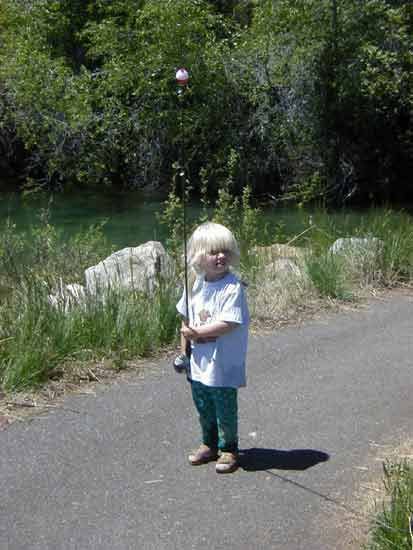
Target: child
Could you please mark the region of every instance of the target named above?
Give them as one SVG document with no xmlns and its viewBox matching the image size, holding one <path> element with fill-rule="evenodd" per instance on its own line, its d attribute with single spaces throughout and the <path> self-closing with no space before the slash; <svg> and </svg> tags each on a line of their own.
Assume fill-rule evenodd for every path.
<svg viewBox="0 0 413 550">
<path fill-rule="evenodd" d="M 191 342 L 191 356 L 188 372 L 194 403 L 199 415 L 202 434 L 202 445 L 188 457 L 192 465 L 203 464 L 217 459 L 216 473 L 231 473 L 238 468 L 238 433 L 237 388 L 247 385 L 245 363 L 247 347 L 249 316 L 244 287 L 238 278 L 230 271 L 230 267 L 239 264 L 239 248 L 231 231 L 217 223 L 208 222 L 201 225 L 195 230 L 188 243 L 188 265 L 194 270 L 197 277 L 188 298 L 188 311 L 187 313 L 185 292 L 177 305 L 177 309 L 184 318 L 181 331 L 181 350 L 184 354 L 187 342 Z"/>
</svg>

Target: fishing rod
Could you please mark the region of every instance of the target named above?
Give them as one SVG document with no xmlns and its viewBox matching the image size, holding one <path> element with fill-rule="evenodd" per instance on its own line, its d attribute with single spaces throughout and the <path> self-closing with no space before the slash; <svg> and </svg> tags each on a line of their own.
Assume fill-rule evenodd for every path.
<svg viewBox="0 0 413 550">
<path fill-rule="evenodd" d="M 188 273 L 187 244 L 187 231 L 186 200 L 185 177 L 182 131 L 183 133 L 182 106 L 180 109 L 180 122 L 181 144 L 179 174 L 181 181 L 182 211 L 184 255 L 184 282 L 185 310 L 186 314 L 184 323 L 188 326 L 189 320 L 189 296 Z M 178 88 L 178 98 L 181 104 L 189 81 L 189 76 L 188 71 L 182 67 L 177 70 L 175 77 Z M 177 372 L 183 372 L 188 370 L 191 351 L 190 341 L 186 341 L 186 345 L 185 354 L 179 355 L 174 362 L 174 367 Z"/>
<path fill-rule="evenodd" d="M 186 201 L 185 174 L 183 148 L 183 141 L 181 137 L 181 165 L 180 170 L 181 186 L 183 218 L 183 229 L 184 251 L 184 282 L 185 294 L 186 318 L 189 322 L 189 311 L 188 288 L 188 277 L 187 254 L 187 236 Z M 184 68 L 180 68 L 176 73 L 176 80 L 178 87 L 178 98 L 182 101 L 185 91 L 189 81 L 189 76 L 188 71 Z M 180 132 L 182 137 L 183 127 L 182 114 L 180 114 Z"/>
</svg>

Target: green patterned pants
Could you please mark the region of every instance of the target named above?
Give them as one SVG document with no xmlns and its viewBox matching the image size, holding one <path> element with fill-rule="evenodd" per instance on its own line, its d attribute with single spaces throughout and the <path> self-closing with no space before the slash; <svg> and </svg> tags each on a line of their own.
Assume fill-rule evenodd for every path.
<svg viewBox="0 0 413 550">
<path fill-rule="evenodd" d="M 199 418 L 202 431 L 202 439 L 204 444 L 213 448 L 217 448 L 222 451 L 233 452 L 238 450 L 238 418 L 237 389 L 228 387 L 210 387 L 192 380 L 191 384 L 193 401 L 199 414 Z"/>
</svg>

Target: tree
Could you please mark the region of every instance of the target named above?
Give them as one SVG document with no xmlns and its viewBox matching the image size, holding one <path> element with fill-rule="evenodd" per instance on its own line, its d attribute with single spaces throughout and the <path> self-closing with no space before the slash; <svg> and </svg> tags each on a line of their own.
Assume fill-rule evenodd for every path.
<svg viewBox="0 0 413 550">
<path fill-rule="evenodd" d="M 265 154 L 265 171 L 279 182 L 278 192 L 299 200 L 321 200 L 337 203 L 372 200 L 399 200 L 404 196 L 412 196 L 412 189 L 406 176 L 412 169 L 412 134 L 411 129 L 412 97 L 412 4 L 406 2 L 395 8 L 383 0 L 356 1 L 304 0 L 293 4 L 286 0 L 260 2 L 254 13 L 254 18 L 243 46 L 234 79 L 246 83 L 243 87 L 252 103 L 250 125 Z"/>
<path fill-rule="evenodd" d="M 398 201 L 413 195 L 413 189 L 409 175 L 413 166 L 413 145 L 411 127 L 412 120 L 413 58 L 411 53 L 413 30 L 413 9 L 411 4 L 403 3 L 398 7 L 391 7 L 389 3 L 376 0 L 361 3 L 354 0 L 348 0 L 340 13 L 340 36 L 338 50 L 340 65 L 336 74 L 337 106 L 338 117 L 337 126 L 340 142 L 343 181 L 347 180 L 344 191 L 350 192 L 350 197 L 361 201 L 372 200 L 381 201 L 385 200 Z"/>
<path fill-rule="evenodd" d="M 29 4 L 15 0 L 6 0 L 9 31 L 3 34 L 4 42 L 0 79 L 4 84 L 9 105 L 8 116 L 31 154 L 32 165 L 42 169 L 44 184 L 58 184 L 66 180 L 82 182 L 101 182 L 140 185 L 169 178 L 172 162 L 177 156 L 178 141 L 185 143 L 189 162 L 197 166 L 208 156 L 219 155 L 218 150 L 224 149 L 222 132 L 228 116 L 228 95 L 230 91 L 223 68 L 223 59 L 231 37 L 231 26 L 203 2 L 196 0 L 182 0 L 160 3 L 154 0 L 127 2 L 123 1 L 90 3 L 36 0 Z M 180 109 L 176 98 L 174 76 L 176 68 L 182 64 L 189 66 L 191 73 L 191 89 L 185 110 Z"/>
<path fill-rule="evenodd" d="M 0 111 L 0 130 L 13 147 L 20 142 L 27 152 L 26 175 L 42 185 L 88 184 L 92 183 L 137 186 L 164 184 L 171 180 L 172 166 L 184 150 L 187 170 L 196 187 L 207 182 L 212 193 L 230 177 L 233 191 L 240 193 L 248 183 L 256 194 L 302 201 L 317 200 L 339 203 L 373 200 L 398 200 L 413 193 L 409 175 L 413 166 L 412 103 L 412 68 L 413 5 L 409 2 L 382 0 L 231 0 L 224 2 L 217 0 L 89 0 L 4 0 L 0 6 L 0 89 L 2 96 Z M 183 103 L 177 99 L 174 72 L 182 64 L 190 70 L 191 82 Z"/>
</svg>

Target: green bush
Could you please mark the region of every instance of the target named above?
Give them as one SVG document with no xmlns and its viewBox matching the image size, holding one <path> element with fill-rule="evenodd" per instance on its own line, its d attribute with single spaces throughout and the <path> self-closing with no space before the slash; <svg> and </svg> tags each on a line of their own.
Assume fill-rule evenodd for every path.
<svg viewBox="0 0 413 550">
<path fill-rule="evenodd" d="M 326 297 L 341 300 L 348 300 L 352 299 L 352 293 L 349 285 L 346 280 L 344 266 L 342 258 L 328 252 L 320 255 L 309 254 L 306 259 L 305 264 L 308 275 L 312 283 L 322 297 Z"/>
<path fill-rule="evenodd" d="M 208 175 L 214 197 L 225 178 L 228 158 L 236 150 L 234 182 L 237 195 L 249 183 L 255 196 L 286 196 L 301 203 L 314 201 L 347 204 L 353 201 L 400 201 L 413 194 L 410 182 L 412 139 L 411 125 L 413 60 L 412 55 L 413 6 L 411 2 L 304 0 L 291 4 L 291 0 L 236 0 L 215 2 L 204 0 L 114 0 L 110 2 L 50 0 L 3 0 L 0 6 L 0 83 L 2 94 L 0 109 L 0 143 L 17 155 L 13 166 L 28 183 L 48 186 L 103 184 L 139 186 L 170 182 L 173 162 L 185 151 L 185 165 L 199 191 L 198 176 L 203 169 Z M 191 80 L 187 93 L 178 101 L 174 79 L 175 69 L 183 64 L 190 70 Z"/>
<path fill-rule="evenodd" d="M 413 470 L 411 466 L 412 465 L 405 461 L 400 463 L 388 462 L 384 463 L 384 477 L 385 499 L 383 503 L 379 503 L 376 516 L 372 523 L 372 529 L 369 543 L 365 550 L 392 550 L 397 548 L 399 550 L 411 550 L 412 542 L 409 530 L 409 518 L 413 513 Z"/>
</svg>

